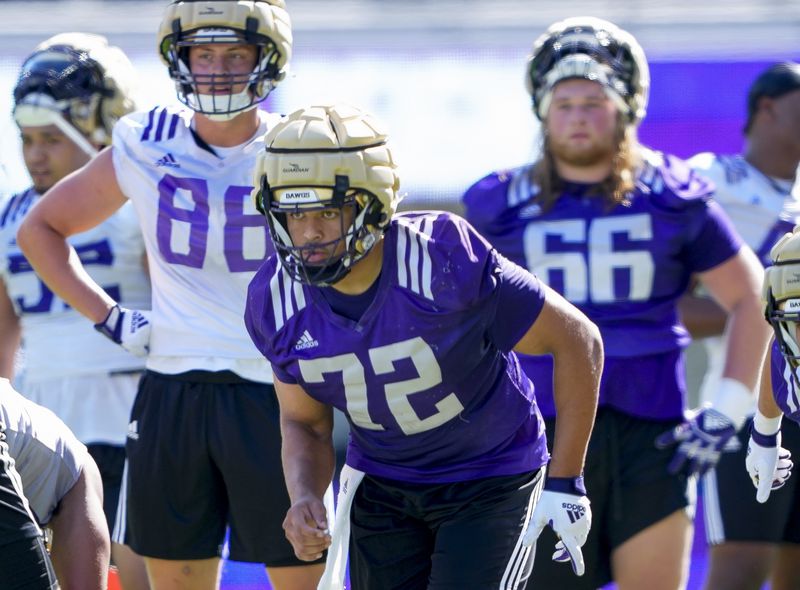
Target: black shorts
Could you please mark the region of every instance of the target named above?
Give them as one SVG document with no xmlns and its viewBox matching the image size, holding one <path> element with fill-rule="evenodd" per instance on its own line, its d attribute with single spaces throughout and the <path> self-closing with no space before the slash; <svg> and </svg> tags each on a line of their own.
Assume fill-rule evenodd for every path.
<svg viewBox="0 0 800 590">
<path fill-rule="evenodd" d="M 416 484 L 369 476 L 365 476 L 354 497 L 351 511 L 350 576 L 352 590 L 431 590 L 481 588 L 517 588 L 516 582 L 528 576 L 531 564 L 531 550 L 521 545 L 524 525 L 541 490 L 542 474 L 541 470 L 533 473 L 442 484 Z"/>
<path fill-rule="evenodd" d="M 657 449 L 654 443 L 656 437 L 675 426 L 679 421 L 655 421 L 632 417 L 609 408 L 600 408 L 598 412 L 588 450 L 585 471 L 585 482 L 592 509 L 592 526 L 583 549 L 586 571 L 583 577 L 575 576 L 569 563 L 552 562 L 553 547 L 558 540 L 550 527 L 546 527 L 538 541 L 534 569 L 527 587 L 530 590 L 594 590 L 612 581 L 611 556 L 614 549 L 639 532 L 661 520 L 678 510 L 686 508 L 691 519 L 695 502 L 695 487 L 685 475 L 672 475 L 666 470 L 674 455 L 675 448 Z M 554 420 L 546 420 L 549 449 L 553 445 Z"/>
<path fill-rule="evenodd" d="M 4 590 L 59 590 L 52 564 L 41 537 L 37 536 L 19 540 L 0 546 L 0 587 Z"/>
<path fill-rule="evenodd" d="M 273 385 L 246 381 L 230 372 L 213 373 L 196 371 L 179 375 L 164 375 L 148 371 L 142 379 L 132 411 L 127 444 L 127 533 L 124 538 L 134 551 L 145 556 L 171 560 L 205 559 L 221 555 L 226 527 L 230 527 L 230 558 L 237 561 L 258 562 L 271 566 L 307 565 L 296 558 L 281 526 L 290 504 L 282 472 L 280 452 L 279 408 Z"/>
<path fill-rule="evenodd" d="M 119 498 L 125 461 L 125 447 L 106 444 L 88 444 L 87 449 L 94 460 L 101 474 L 103 489 L 103 507 L 109 529 L 109 532 L 113 530 Z"/>
<path fill-rule="evenodd" d="M 707 540 L 710 546 L 730 541 L 780 543 L 800 543 L 800 482 L 796 476 L 790 477 L 783 488 L 773 491 L 765 504 L 756 502 L 756 491 L 745 468 L 745 459 L 752 419 L 748 421 L 737 436 L 741 446 L 738 451 L 723 454 L 715 470 L 702 477 L 704 514 Z M 782 430 L 782 446 L 791 451 L 793 461 L 800 461 L 800 429 L 797 424 L 784 419 Z"/>
</svg>

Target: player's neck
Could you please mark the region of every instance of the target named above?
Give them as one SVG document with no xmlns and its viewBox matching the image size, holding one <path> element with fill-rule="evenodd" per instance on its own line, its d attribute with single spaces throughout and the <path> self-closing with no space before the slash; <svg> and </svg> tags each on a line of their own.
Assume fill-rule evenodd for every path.
<svg viewBox="0 0 800 590">
<path fill-rule="evenodd" d="M 569 182 L 590 184 L 603 182 L 611 173 L 613 166 L 613 162 L 609 160 L 586 165 L 575 165 L 556 158 L 555 163 L 556 170 L 560 178 Z"/>
<path fill-rule="evenodd" d="M 745 160 L 765 175 L 776 178 L 790 180 L 795 178 L 800 154 L 794 153 L 784 145 L 778 142 L 764 140 L 757 138 L 749 138 L 746 142 L 744 153 Z"/>
<path fill-rule="evenodd" d="M 373 247 L 364 258 L 354 265 L 351 271 L 342 279 L 330 287 L 346 295 L 358 295 L 364 293 L 378 278 L 382 269 L 383 257 L 383 248 L 384 240 L 380 239 Z"/>
<path fill-rule="evenodd" d="M 209 145 L 223 147 L 233 147 L 244 143 L 252 137 L 258 130 L 260 123 L 257 109 L 252 109 L 238 115 L 229 121 L 215 121 L 199 113 L 194 114 L 194 128 L 197 134 Z"/>
</svg>

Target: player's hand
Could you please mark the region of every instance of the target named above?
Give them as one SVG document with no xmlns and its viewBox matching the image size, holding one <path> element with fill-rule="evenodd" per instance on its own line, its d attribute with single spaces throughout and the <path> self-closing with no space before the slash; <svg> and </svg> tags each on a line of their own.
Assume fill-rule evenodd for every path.
<svg viewBox="0 0 800 590">
<path fill-rule="evenodd" d="M 322 499 L 314 497 L 308 497 L 294 502 L 288 511 L 283 523 L 283 527 L 287 538 L 291 544 L 298 559 L 305 561 L 314 561 L 319 559 L 323 556 L 323 552 L 330 546 L 331 541 L 326 512 Z"/>
<path fill-rule="evenodd" d="M 104 321 L 93 326 L 97 330 L 135 356 L 142 357 L 148 355 L 151 329 L 151 323 L 147 312 L 139 310 L 132 310 L 116 305 L 109 312 Z"/>
<path fill-rule="evenodd" d="M 781 447 L 781 435 L 780 431 L 772 435 L 764 435 L 758 432 L 755 427 L 751 427 L 751 435 L 749 440 L 745 465 L 748 473 L 757 491 L 756 498 L 759 503 L 765 503 L 768 499 L 771 491 L 783 487 L 791 475 L 793 464 L 791 460 L 791 453 L 786 449 Z"/>
<path fill-rule="evenodd" d="M 670 473 L 675 474 L 684 469 L 688 475 L 697 474 L 701 475 L 716 465 L 722 452 L 735 449 L 731 447 L 725 448 L 737 432 L 734 423 L 728 416 L 706 405 L 689 413 L 686 420 L 671 430 L 657 437 L 655 443 L 658 448 L 665 448 L 677 444 L 676 454 L 668 467 Z"/>
<path fill-rule="evenodd" d="M 591 525 L 591 513 L 590 502 L 585 494 L 585 488 L 576 494 L 557 491 L 548 488 L 555 487 L 547 480 L 523 539 L 523 545 L 530 546 L 537 540 L 545 526 L 550 525 L 560 539 L 555 546 L 555 551 L 552 557 L 554 561 L 563 562 L 570 561 L 575 574 L 579 576 L 584 574 L 585 566 L 581 549 L 587 538 Z"/>
</svg>

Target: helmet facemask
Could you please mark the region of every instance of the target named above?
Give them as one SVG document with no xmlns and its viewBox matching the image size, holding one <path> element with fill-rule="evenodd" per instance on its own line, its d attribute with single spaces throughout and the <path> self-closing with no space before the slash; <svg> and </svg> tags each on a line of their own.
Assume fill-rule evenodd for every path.
<svg viewBox="0 0 800 590">
<path fill-rule="evenodd" d="M 349 188 L 348 177 L 336 176 L 334 186 L 285 186 L 277 193 L 271 190 L 264 175 L 261 190 L 256 198 L 260 209 L 265 214 L 273 244 L 284 268 L 293 280 L 316 286 L 326 286 L 336 283 L 349 273 L 355 264 L 366 256 L 382 235 L 380 224 L 384 216 L 380 202 L 374 195 L 362 190 Z M 340 223 L 339 237 L 326 242 L 295 245 L 289 230 L 288 217 L 297 212 L 316 212 L 336 209 Z M 308 259 L 322 249 L 328 252 L 328 258 L 322 261 Z M 330 193 L 330 198 L 319 198 L 319 193 Z"/>
<path fill-rule="evenodd" d="M 189 108 L 214 120 L 229 120 L 241 113 L 252 109 L 264 100 L 285 75 L 292 42 L 289 17 L 279 0 L 253 0 L 246 2 L 225 2 L 221 0 L 195 3 L 181 0 L 170 6 L 161 26 L 159 52 L 169 71 L 170 76 L 175 82 L 178 99 Z M 238 74 L 224 73 L 208 74 L 192 73 L 188 55 L 192 47 L 218 44 L 246 44 L 256 48 L 256 60 L 252 71 Z"/>
</svg>

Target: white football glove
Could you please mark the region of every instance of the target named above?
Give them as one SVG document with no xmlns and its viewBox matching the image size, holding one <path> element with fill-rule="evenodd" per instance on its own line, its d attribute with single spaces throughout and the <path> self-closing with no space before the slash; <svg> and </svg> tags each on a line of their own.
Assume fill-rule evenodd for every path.
<svg viewBox="0 0 800 590">
<path fill-rule="evenodd" d="M 591 513 L 590 502 L 586 496 L 581 477 L 576 479 L 581 482 L 574 489 L 575 493 L 556 491 L 552 488 L 565 489 L 563 483 L 566 478 L 552 478 L 545 481 L 545 485 L 523 538 L 523 545 L 530 546 L 535 542 L 546 525 L 550 526 L 560 539 L 556 545 L 552 560 L 560 562 L 570 561 L 575 574 L 579 576 L 584 575 L 585 567 L 581 547 L 586 541 L 591 525 Z M 569 481 L 577 481 L 570 477 Z"/>
<path fill-rule="evenodd" d="M 139 310 L 131 310 L 115 305 L 109 312 L 104 321 L 93 326 L 97 330 L 132 354 L 138 357 L 143 357 L 148 354 L 151 329 L 151 323 L 147 312 Z"/>
<path fill-rule="evenodd" d="M 746 468 L 757 491 L 756 498 L 759 503 L 765 503 L 769 498 L 771 491 L 783 487 L 790 476 L 793 465 L 790 452 L 781 446 L 780 418 L 774 419 L 767 419 L 758 413 L 754 420 L 749 441 L 745 463 Z M 765 435 L 759 432 L 759 428 L 774 433 Z"/>
</svg>

